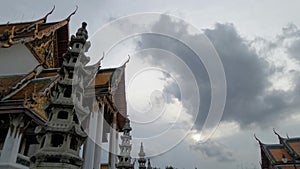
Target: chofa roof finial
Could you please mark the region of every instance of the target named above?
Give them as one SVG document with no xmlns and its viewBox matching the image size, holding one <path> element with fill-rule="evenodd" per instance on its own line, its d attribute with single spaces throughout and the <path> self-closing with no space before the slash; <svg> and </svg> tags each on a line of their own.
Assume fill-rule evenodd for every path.
<svg viewBox="0 0 300 169">
<path fill-rule="evenodd" d="M 254 138 L 259 142 L 260 146 L 262 143 L 256 136 L 255 132 L 254 134 Z"/>
<path fill-rule="evenodd" d="M 53 12 L 55 9 L 55 5 L 54 5 L 51 11 L 46 14 L 44 18 L 46 22 L 48 16 L 53 13 Z"/>
<path fill-rule="evenodd" d="M 275 128 L 273 128 L 273 132 L 280 138 L 282 137 L 276 132 Z"/>
<path fill-rule="evenodd" d="M 77 4 L 76 7 L 75 11 L 74 11 L 68 16 L 66 20 L 68 20 L 69 21 L 71 17 L 72 16 L 77 12 L 78 8 Z"/>
</svg>

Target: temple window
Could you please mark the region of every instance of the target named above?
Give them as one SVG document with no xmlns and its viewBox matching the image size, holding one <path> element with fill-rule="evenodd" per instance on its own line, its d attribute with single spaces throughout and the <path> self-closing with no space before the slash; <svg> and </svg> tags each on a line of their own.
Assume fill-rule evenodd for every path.
<svg viewBox="0 0 300 169">
<path fill-rule="evenodd" d="M 53 136 L 52 134 L 51 142 L 51 146 L 54 147 L 58 147 L 62 146 L 64 138 L 64 136 L 58 134 L 54 134 Z"/>
<path fill-rule="evenodd" d="M 76 124 L 80 124 L 79 123 L 78 119 L 75 113 L 73 116 L 73 120 Z"/>
<path fill-rule="evenodd" d="M 57 118 L 60 119 L 68 119 L 68 112 L 64 111 L 59 111 L 57 115 Z"/>
<path fill-rule="evenodd" d="M 64 97 L 70 98 L 71 96 L 72 90 L 70 89 L 66 89 L 64 92 Z"/>
<path fill-rule="evenodd" d="M 78 58 L 73 58 L 72 62 L 73 60 L 73 63 L 76 63 L 77 59 Z"/>
<path fill-rule="evenodd" d="M 68 74 L 68 78 L 71 79 L 73 78 L 73 71 L 70 71 Z"/>
<path fill-rule="evenodd" d="M 77 149 L 78 142 L 76 138 L 72 137 L 71 139 L 70 146 L 71 149 L 76 151 Z"/>
</svg>

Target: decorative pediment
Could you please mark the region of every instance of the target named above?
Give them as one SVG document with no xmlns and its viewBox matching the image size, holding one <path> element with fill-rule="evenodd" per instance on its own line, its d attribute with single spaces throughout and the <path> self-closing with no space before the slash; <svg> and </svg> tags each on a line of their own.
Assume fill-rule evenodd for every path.
<svg viewBox="0 0 300 169">
<path fill-rule="evenodd" d="M 54 56 L 55 52 L 54 47 L 55 39 L 53 33 L 48 36 L 44 36 L 40 39 L 36 39 L 30 42 L 26 43 L 26 45 L 30 50 L 38 61 L 45 67 L 50 68 L 54 68 L 55 66 Z"/>
</svg>

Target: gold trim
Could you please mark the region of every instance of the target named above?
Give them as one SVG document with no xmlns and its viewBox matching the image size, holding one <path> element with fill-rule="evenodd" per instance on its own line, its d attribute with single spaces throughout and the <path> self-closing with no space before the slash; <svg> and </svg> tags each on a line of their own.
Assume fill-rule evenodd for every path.
<svg viewBox="0 0 300 169">
<path fill-rule="evenodd" d="M 11 44 L 15 41 L 13 41 L 15 29 L 15 26 L 13 26 L 11 30 L 11 33 L 9 37 L 9 43 Z"/>
<path fill-rule="evenodd" d="M 36 23 L 35 25 L 35 29 L 34 34 L 37 35 L 38 33 L 38 29 L 39 31 L 38 26 L 40 24 Z"/>
<path fill-rule="evenodd" d="M 9 35 L 9 37 L 6 42 L 4 39 L 2 42 L 0 40 L 0 47 L 8 48 L 9 47 L 12 45 L 20 43 L 28 43 L 37 39 L 41 39 L 45 36 L 49 36 L 57 30 L 62 27 L 68 24 L 69 21 L 68 18 L 66 19 L 61 21 L 56 24 L 50 26 L 40 31 L 38 25 L 45 22 L 38 21 L 34 23 L 34 24 L 22 29 L 22 31 L 18 32 L 18 35 L 23 33 L 23 32 L 29 28 L 30 28 L 35 25 L 34 35 L 32 38 L 32 36 L 19 39 L 20 40 L 15 40 L 15 27 L 14 25 L 10 31 L 8 31 Z M 1 34 L 0 37 L 3 37 L 4 35 L 5 34 Z"/>
<path fill-rule="evenodd" d="M 44 105 L 48 102 L 48 97 L 43 94 L 37 93 L 36 92 L 36 86 L 34 86 L 34 91 L 31 95 L 31 99 L 28 98 L 27 93 L 26 91 L 24 101 L 23 103 L 24 107 L 28 108 L 32 110 L 38 114 L 41 117 L 46 120 L 48 120 L 48 118 L 44 109 Z"/>
<path fill-rule="evenodd" d="M 26 44 L 26 45 L 30 50 L 36 58 L 40 63 L 48 68 L 52 68 L 55 67 L 54 62 L 53 51 L 55 50 L 53 48 L 54 36 L 52 35 L 48 36 L 43 37 L 43 39 L 39 40 L 35 40 L 31 42 Z"/>
</svg>

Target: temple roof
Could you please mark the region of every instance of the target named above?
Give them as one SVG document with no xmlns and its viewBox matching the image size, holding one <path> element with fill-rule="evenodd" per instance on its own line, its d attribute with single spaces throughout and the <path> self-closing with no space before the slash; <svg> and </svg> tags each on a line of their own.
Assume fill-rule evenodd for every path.
<svg viewBox="0 0 300 169">
<path fill-rule="evenodd" d="M 289 155 L 287 151 L 284 147 L 283 145 L 278 144 L 274 144 L 272 145 L 264 145 L 263 148 L 265 152 L 269 159 L 270 160 L 274 162 L 275 163 L 281 163 L 282 161 L 283 154 L 286 157 L 288 162 L 292 162 L 293 158 Z"/>
<path fill-rule="evenodd" d="M 58 73 L 59 69 L 57 67 L 52 69 L 44 69 L 37 73 L 34 73 L 34 75 L 29 77 L 33 71 L 28 74 L 23 74 L 4 76 L 0 76 L 0 89 L 7 91 L 11 91 L 8 95 L 3 96 L 4 100 L 13 100 L 13 98 L 17 98 L 15 96 L 21 93 L 24 95 L 25 92 L 31 93 L 35 84 L 37 91 L 46 86 L 52 83 L 54 78 L 58 77 Z M 118 89 L 119 84 L 121 81 L 124 72 L 120 73 L 120 68 L 111 68 L 109 69 L 102 69 L 97 72 L 95 79 L 91 81 L 87 87 L 89 89 L 94 88 L 101 89 L 101 95 L 97 89 L 95 92 L 100 94 L 101 96 L 112 92 Z M 16 87 L 18 83 L 21 86 L 14 90 L 12 88 Z M 23 80 L 28 77 L 27 81 Z M 19 99 L 24 98 L 20 96 Z"/>
<path fill-rule="evenodd" d="M 0 48 L 8 48 L 16 44 L 24 44 L 30 51 L 37 60 L 43 67 L 48 68 L 56 68 L 61 66 L 62 62 L 62 56 L 66 51 L 68 47 L 69 31 L 69 22 L 70 18 L 74 12 L 70 16 L 63 20 L 56 22 L 46 23 L 48 15 L 52 13 L 54 9 L 44 17 L 35 21 L 16 23 L 9 23 L 0 25 Z"/>
<path fill-rule="evenodd" d="M 293 165 L 289 165 L 291 166 L 278 166 L 277 169 L 300 169 L 300 166 L 299 165 L 295 166 Z"/>
<path fill-rule="evenodd" d="M 27 74 L 23 74 L 6 76 L 0 76 L 0 89 L 1 87 L 0 96 L 0 104 L 14 106 L 18 105 L 26 108 L 25 102 L 27 100 L 37 102 L 33 99 L 36 95 L 48 97 L 47 94 L 59 79 L 59 75 L 58 74 L 59 68 L 55 68 L 38 70 L 38 65 L 34 70 Z M 105 103 L 108 104 L 111 109 L 118 112 L 118 118 L 121 124 L 118 125 L 122 126 L 124 122 L 123 122 L 122 118 L 126 116 L 127 112 L 126 111 L 125 85 L 124 76 L 124 67 L 120 67 L 118 68 L 102 69 L 98 70 L 94 80 L 90 82 L 86 89 L 86 97 L 95 96 L 95 95 L 104 98 Z M 41 110 L 34 109 L 37 110 L 36 114 L 40 116 L 44 119 L 47 119 L 47 115 Z M 34 104 L 29 104 L 28 108 L 34 108 Z M 48 104 L 47 98 L 44 102 L 44 106 Z"/>
<path fill-rule="evenodd" d="M 285 138 L 281 137 L 274 129 L 275 134 L 278 136 L 279 140 L 279 144 L 265 144 L 256 138 L 259 141 L 261 149 L 262 155 L 262 166 L 267 166 L 270 164 L 274 166 L 274 168 L 282 169 L 295 168 L 296 165 L 298 169 L 299 167 L 300 169 L 300 160 L 299 156 L 300 148 L 300 138 Z M 266 160 L 265 158 L 267 158 L 267 162 Z"/>
</svg>

